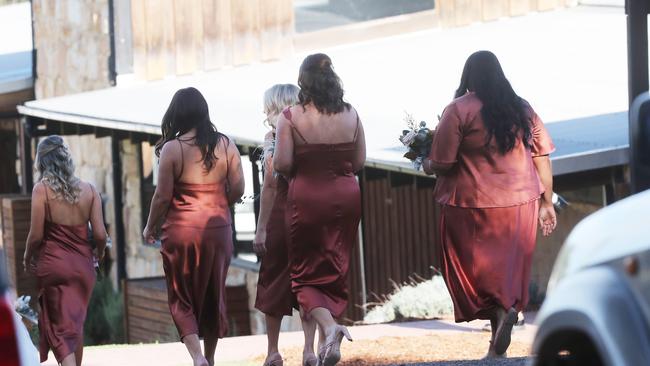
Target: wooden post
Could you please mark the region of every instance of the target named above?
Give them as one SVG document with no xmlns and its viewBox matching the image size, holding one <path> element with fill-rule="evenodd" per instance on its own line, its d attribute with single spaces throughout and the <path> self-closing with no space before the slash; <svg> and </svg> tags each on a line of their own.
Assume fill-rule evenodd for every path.
<svg viewBox="0 0 650 366">
<path fill-rule="evenodd" d="M 20 140 L 21 162 L 21 192 L 24 194 L 30 194 L 33 186 L 33 161 L 32 148 L 31 123 L 32 117 L 23 117 L 20 124 Z"/>
</svg>

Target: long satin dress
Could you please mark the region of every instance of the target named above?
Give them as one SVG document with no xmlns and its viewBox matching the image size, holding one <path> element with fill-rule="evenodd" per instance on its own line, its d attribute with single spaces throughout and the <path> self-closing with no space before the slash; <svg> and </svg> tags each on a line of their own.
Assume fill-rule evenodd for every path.
<svg viewBox="0 0 650 366">
<path fill-rule="evenodd" d="M 356 150 L 356 133 L 353 141 L 348 143 L 328 144 L 310 144 L 292 124 L 290 110 L 286 109 L 283 113 L 305 144 L 294 144 L 294 171 L 290 179 L 285 218 L 289 237 L 289 256 L 292 288 L 302 309 L 307 312 L 319 307 L 328 309 L 334 317 L 340 317 L 346 309 L 348 300 L 347 277 L 352 251 L 357 240 L 358 230 L 361 214 L 361 198 L 359 185 L 354 173 L 352 165 Z"/>
<path fill-rule="evenodd" d="M 38 298 L 40 309 L 38 317 L 40 361 L 46 362 L 50 348 L 59 363 L 70 354 L 75 352 L 78 346 L 83 345 L 83 329 L 89 302 L 96 279 L 93 262 L 93 252 L 88 240 L 88 224 L 76 225 L 67 225 L 57 224 L 52 221 L 48 197 L 46 200 L 46 210 L 47 218 L 45 222 L 44 235 L 38 254 L 36 273 L 39 290 Z"/>
<path fill-rule="evenodd" d="M 489 318 L 490 311 L 496 306 L 522 311 L 527 305 L 529 298 L 528 292 L 533 254 L 536 240 L 539 199 L 544 190 L 533 162 L 532 157 L 551 154 L 555 147 L 542 122 L 532 108 L 528 108 L 532 135 L 531 146 L 527 147 L 519 140 L 512 151 L 503 154 L 499 153 L 493 141 L 488 149 L 485 145 L 487 133 L 481 114 L 482 103 L 474 93 L 469 93 L 454 100 L 444 111 L 433 141 L 430 157 L 434 164 L 453 166 L 448 172 L 438 177 L 434 194 L 437 202 L 441 204 L 439 239 L 442 247 L 442 272 L 453 301 L 455 318 L 458 322 Z"/>
<path fill-rule="evenodd" d="M 266 238 L 265 245 L 267 250 L 261 261 L 255 306 L 259 310 L 266 314 L 278 317 L 286 315 L 292 315 L 292 308 L 297 308 L 296 298 L 291 289 L 291 284 L 286 230 L 285 225 L 285 210 L 288 188 L 288 182 L 279 175 L 276 179 L 276 194 L 266 228 Z M 266 169 L 271 168 L 273 164 L 269 164 Z"/>
<path fill-rule="evenodd" d="M 166 278 L 170 311 L 181 340 L 189 334 L 197 334 L 201 337 L 208 335 L 224 338 L 228 331 L 228 325 L 226 307 L 226 287 L 225 282 L 233 251 L 231 216 L 226 194 L 226 181 L 210 184 L 196 184 L 184 183 L 177 180 L 174 184 L 173 197 L 163 226 L 161 239 L 162 243 L 161 253 Z"/>
</svg>

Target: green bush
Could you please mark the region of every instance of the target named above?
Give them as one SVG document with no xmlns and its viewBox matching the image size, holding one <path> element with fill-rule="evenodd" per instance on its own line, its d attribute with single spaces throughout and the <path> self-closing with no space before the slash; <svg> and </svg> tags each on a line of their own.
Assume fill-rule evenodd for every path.
<svg viewBox="0 0 650 366">
<path fill-rule="evenodd" d="M 114 291 L 112 283 L 108 278 L 97 282 L 94 288 L 89 304 L 84 330 L 85 345 L 113 344 L 124 343 L 125 339 L 124 320 L 124 310 L 123 297 L 121 293 Z"/>
<path fill-rule="evenodd" d="M 412 281 L 410 284 L 400 285 L 395 284 L 395 289 L 393 293 L 387 296 L 385 300 L 381 303 L 367 304 L 366 307 L 372 307 L 370 311 L 365 315 L 363 322 L 367 324 L 373 324 L 390 322 L 408 319 L 434 319 L 453 314 L 453 304 L 450 296 L 444 281 L 440 275 L 435 275 L 432 279 L 420 282 Z"/>
</svg>

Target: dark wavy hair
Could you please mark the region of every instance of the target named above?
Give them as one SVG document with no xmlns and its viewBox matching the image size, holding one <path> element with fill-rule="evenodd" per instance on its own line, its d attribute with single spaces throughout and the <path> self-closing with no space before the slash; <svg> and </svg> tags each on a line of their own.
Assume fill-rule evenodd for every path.
<svg viewBox="0 0 650 366">
<path fill-rule="evenodd" d="M 526 148 L 530 148 L 532 135 L 531 130 L 531 117 L 528 110 L 528 103 L 516 94 L 506 77 L 497 58 L 491 51 L 479 51 L 472 54 L 467 60 L 464 67 L 459 87 L 456 91 L 455 96 L 457 98 L 463 95 L 468 91 L 473 91 L 482 103 L 481 115 L 488 133 L 486 140 L 486 148 L 494 138 L 496 142 L 499 152 L 505 154 L 513 149 L 519 137 Z"/>
<path fill-rule="evenodd" d="M 307 104 L 312 103 L 320 113 L 327 114 L 341 113 L 345 109 L 349 110 L 351 105 L 343 100 L 344 92 L 338 75 L 334 72 L 331 59 L 325 54 L 320 53 L 310 55 L 305 58 L 300 68 L 298 83 L 300 90 L 298 97 L 299 103 L 304 108 Z"/>
<path fill-rule="evenodd" d="M 201 161 L 206 172 L 212 169 L 217 159 L 214 152 L 217 144 L 222 137 L 227 139 L 226 135 L 219 133 L 210 119 L 208 105 L 204 97 L 196 88 L 188 87 L 177 91 L 174 95 L 167 110 L 163 116 L 161 129 L 162 133 L 161 139 L 156 143 L 155 152 L 158 157 L 164 144 L 177 138 L 195 128 L 196 130 L 196 135 L 193 140 L 194 144 L 199 147 L 202 154 Z"/>
</svg>

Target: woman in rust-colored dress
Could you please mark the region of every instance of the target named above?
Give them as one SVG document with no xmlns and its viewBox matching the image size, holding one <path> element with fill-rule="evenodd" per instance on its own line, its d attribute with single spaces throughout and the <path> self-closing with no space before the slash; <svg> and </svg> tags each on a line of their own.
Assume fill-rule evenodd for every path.
<svg viewBox="0 0 650 366">
<path fill-rule="evenodd" d="M 361 214 L 360 189 L 354 173 L 361 169 L 365 161 L 365 142 L 363 128 L 355 109 L 343 100 L 343 90 L 329 57 L 323 54 L 316 54 L 307 57 L 302 63 L 298 80 L 300 89 L 298 105 L 285 110 L 278 121 L 277 146 L 274 157 L 274 166 L 277 171 L 289 178 L 289 186 L 285 218 L 289 239 L 289 255 L 292 289 L 296 296 L 302 312 L 314 317 L 320 328 L 319 353 L 320 364 L 330 366 L 338 363 L 340 356 L 340 344 L 344 336 L 351 339 L 346 328 L 337 324 L 334 319 L 341 316 L 347 305 L 348 292 L 346 284 L 351 252 L 357 240 L 357 232 Z"/>
<path fill-rule="evenodd" d="M 519 97 L 511 87 L 495 55 L 487 51 L 479 51 L 470 56 L 465 65 L 455 100 L 446 107 L 435 133 L 430 155 L 423 165 L 426 172 L 438 174 L 434 198 L 441 204 L 440 239 L 442 246 L 442 271 L 454 304 L 456 322 L 489 318 L 493 332 L 487 357 L 503 356 L 509 346 L 511 330 L 517 319 L 517 313 L 527 306 L 532 254 L 534 250 L 538 221 L 544 235 L 548 235 L 555 229 L 556 217 L 552 202 L 552 175 L 549 155 L 555 148 L 541 120 L 526 101 Z"/>
<path fill-rule="evenodd" d="M 283 366 L 283 360 L 278 347 L 279 333 L 283 316 L 291 316 L 297 304 L 296 298 L 291 290 L 291 286 L 285 218 L 285 210 L 288 188 L 288 181 L 273 171 L 273 156 L 275 145 L 276 122 L 283 109 L 298 102 L 298 87 L 292 84 L 278 84 L 267 90 L 264 95 L 264 109 L 267 116 L 267 122 L 272 130 L 266 135 L 263 154 L 264 180 L 260 197 L 261 206 L 255 238 L 253 245 L 255 252 L 262 257 L 257 288 L 255 307 L 265 314 L 268 348 L 264 366 Z M 311 317 L 300 314 L 305 338 L 302 366 L 316 366 L 317 361 L 314 351 L 314 342 L 316 323 Z"/>
<path fill-rule="evenodd" d="M 38 323 L 40 337 L 39 346 L 41 363 L 46 361 L 51 348 L 58 363 L 67 366 L 81 365 L 83 353 L 83 329 L 88 305 L 95 282 L 94 258 L 102 262 L 107 236 L 104 225 L 100 198 L 93 186 L 74 177 L 74 165 L 67 147 L 60 136 L 51 136 L 38 143 L 36 165 L 41 180 L 33 187 L 31 207 L 31 223 L 24 256 L 24 266 L 36 274 L 38 280 L 40 309 Z M 89 222 L 91 226 L 96 248 L 94 252 L 88 240 Z"/>
<path fill-rule="evenodd" d="M 180 336 L 192 358 L 195 366 L 213 365 L 217 339 L 225 336 L 228 330 L 225 302 L 225 281 L 233 250 L 230 206 L 240 199 L 245 189 L 240 157 L 237 147 L 228 137 L 218 132 L 210 120 L 207 103 L 199 91 L 194 88 L 186 88 L 176 92 L 163 118 L 162 125 L 162 138 L 156 146 L 156 154 L 160 157 L 157 187 L 152 200 L 148 221 L 143 234 L 148 244 L 155 242 L 155 228 L 165 218 L 162 227 L 162 256 L 167 285 L 170 311 Z M 204 352 L 202 355 L 199 337 L 204 337 Z"/>
</svg>

